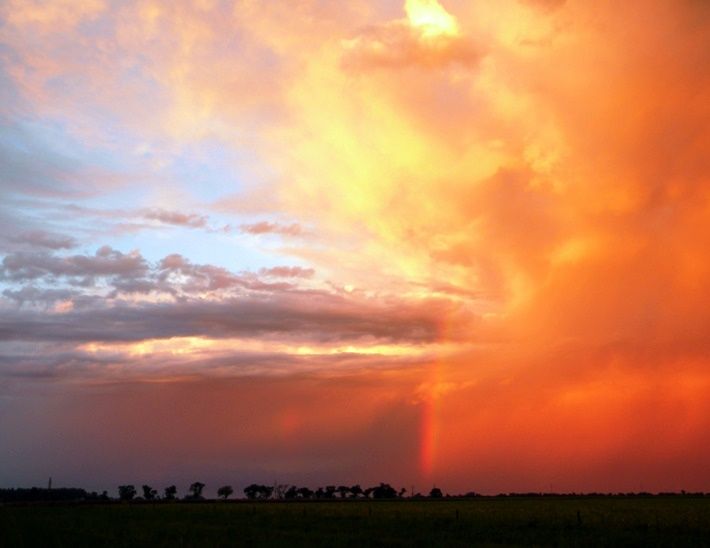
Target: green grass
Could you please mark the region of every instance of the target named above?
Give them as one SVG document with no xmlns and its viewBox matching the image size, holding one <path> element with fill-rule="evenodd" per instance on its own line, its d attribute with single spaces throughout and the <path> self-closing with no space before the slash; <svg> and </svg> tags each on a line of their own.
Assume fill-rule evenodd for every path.
<svg viewBox="0 0 710 548">
<path fill-rule="evenodd" d="M 0 506 L 0 547 L 46 546 L 259 546 L 702 546 L 710 546 L 710 498 L 672 497 L 638 498 L 487 498 L 463 500 L 380 502 L 376 501 L 266 503 L 211 503 Z"/>
</svg>

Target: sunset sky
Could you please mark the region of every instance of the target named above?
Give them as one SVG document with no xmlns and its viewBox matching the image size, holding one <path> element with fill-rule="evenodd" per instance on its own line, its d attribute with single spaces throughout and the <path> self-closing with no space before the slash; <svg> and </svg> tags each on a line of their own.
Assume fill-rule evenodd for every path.
<svg viewBox="0 0 710 548">
<path fill-rule="evenodd" d="M 426 492 L 435 484 L 447 492 L 710 490 L 710 3 L 703 0 L 288 0 L 136 0 L 8 0 L 0 3 L 0 487 L 63 484 L 112 491 L 120 483 L 188 486 L 193 480 L 240 489 L 249 482 L 309 485 L 389 483 Z"/>
</svg>

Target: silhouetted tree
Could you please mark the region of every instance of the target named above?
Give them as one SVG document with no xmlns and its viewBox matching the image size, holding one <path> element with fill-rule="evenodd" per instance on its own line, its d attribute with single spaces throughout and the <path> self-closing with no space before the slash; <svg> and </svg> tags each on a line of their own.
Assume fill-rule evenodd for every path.
<svg viewBox="0 0 710 548">
<path fill-rule="evenodd" d="M 442 490 L 436 487 L 435 487 L 433 488 L 432 488 L 429 494 L 430 499 L 431 498 L 442 498 L 443 496 Z"/>
<path fill-rule="evenodd" d="M 346 498 L 346 497 L 350 492 L 350 487 L 341 485 L 342 486 L 338 486 L 337 491 L 339 494 L 341 498 Z"/>
<path fill-rule="evenodd" d="M 16 488 L 4 489 L 0 488 L 0 503 L 5 502 L 28 502 L 51 501 L 72 501 L 87 500 L 91 498 L 91 494 L 87 493 L 84 489 L 76 488 L 40 488 L 35 487 L 31 488 Z"/>
<path fill-rule="evenodd" d="M 363 491 L 360 485 L 356 484 L 350 488 L 351 496 L 353 498 L 357 498 L 361 495 L 363 495 Z"/>
<path fill-rule="evenodd" d="M 120 500 L 127 501 L 133 500 L 136 495 L 136 491 L 135 486 L 131 485 L 122 485 L 118 487 L 119 495 Z"/>
<path fill-rule="evenodd" d="M 248 499 L 256 499 L 259 491 L 259 486 L 256 484 L 251 484 L 243 489 L 244 494 L 245 494 Z"/>
<path fill-rule="evenodd" d="M 260 499 L 264 500 L 269 498 L 273 491 L 273 487 L 262 485 L 256 484 L 252 484 L 243 489 L 246 496 L 250 499 Z"/>
<path fill-rule="evenodd" d="M 143 494 L 143 498 L 147 501 L 152 501 L 156 499 L 158 494 L 157 491 L 148 485 L 143 485 L 142 488 Z"/>
<path fill-rule="evenodd" d="M 225 500 L 232 495 L 234 491 L 232 487 L 228 485 L 225 486 L 221 487 L 220 487 L 217 492 L 218 496 Z"/>
<path fill-rule="evenodd" d="M 272 489 L 273 498 L 281 500 L 285 498 L 285 494 L 288 489 L 289 485 L 278 484 L 274 484 L 273 488 Z"/>
<path fill-rule="evenodd" d="M 195 500 L 202 500 L 202 492 L 205 486 L 205 484 L 201 482 L 195 482 L 190 485 L 189 491 L 191 493 L 188 498 Z"/>
<path fill-rule="evenodd" d="M 392 498 L 396 498 L 397 492 L 393 487 L 388 484 L 380 483 L 380 485 L 372 489 L 371 493 L 372 493 L 373 498 L 377 499 Z"/>
<path fill-rule="evenodd" d="M 324 497 L 328 499 L 332 499 L 335 498 L 336 487 L 332 485 L 328 485 L 327 487 L 326 485 Z"/>
<path fill-rule="evenodd" d="M 407 491 L 406 488 L 401 488 L 399 492 L 398 493 L 398 497 L 401 498 L 402 498 Z"/>
<path fill-rule="evenodd" d="M 285 491 L 284 496 L 287 500 L 292 500 L 297 498 L 299 493 L 299 489 L 296 486 L 292 485 Z"/>
<path fill-rule="evenodd" d="M 324 498 L 325 498 L 325 492 L 323 488 L 319 486 L 315 492 L 315 496 L 317 499 Z"/>
<path fill-rule="evenodd" d="M 174 500 L 176 499 L 177 489 L 175 485 L 171 485 L 171 486 L 165 488 L 164 491 L 164 496 L 165 500 Z"/>
<path fill-rule="evenodd" d="M 314 492 L 310 489 L 307 487 L 303 487 L 298 489 L 298 494 L 301 498 L 306 499 L 310 499 L 314 496 Z"/>
</svg>

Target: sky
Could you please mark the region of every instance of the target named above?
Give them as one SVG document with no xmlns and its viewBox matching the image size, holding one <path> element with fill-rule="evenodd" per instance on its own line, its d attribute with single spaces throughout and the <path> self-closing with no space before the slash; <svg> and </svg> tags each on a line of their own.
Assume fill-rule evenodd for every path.
<svg viewBox="0 0 710 548">
<path fill-rule="evenodd" d="M 201 480 L 210 492 L 225 484 L 371 485 L 383 481 L 425 493 L 435 485 L 450 493 L 710 490 L 710 107 L 710 4 L 702 0 L 354 0 L 350 2 L 226 0 L 7 0 L 0 5 L 0 486 L 62 485 L 113 490 L 121 483 L 186 486 Z"/>
</svg>

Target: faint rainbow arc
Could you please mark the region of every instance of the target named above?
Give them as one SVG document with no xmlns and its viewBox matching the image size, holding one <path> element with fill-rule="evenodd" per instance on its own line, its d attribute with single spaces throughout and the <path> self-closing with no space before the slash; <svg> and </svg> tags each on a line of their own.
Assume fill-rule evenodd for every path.
<svg viewBox="0 0 710 548">
<path fill-rule="evenodd" d="M 425 379 L 424 384 L 425 388 L 423 398 L 422 413 L 420 425 L 419 456 L 419 468 L 422 479 L 427 482 L 433 482 L 438 462 L 439 437 L 441 433 L 440 420 L 440 413 L 439 388 L 443 380 L 443 368 L 444 362 L 443 357 L 439 355 L 430 365 L 428 374 Z M 448 340 L 452 322 L 452 315 L 447 313 L 439 324 L 437 342 L 444 343 Z"/>
</svg>

